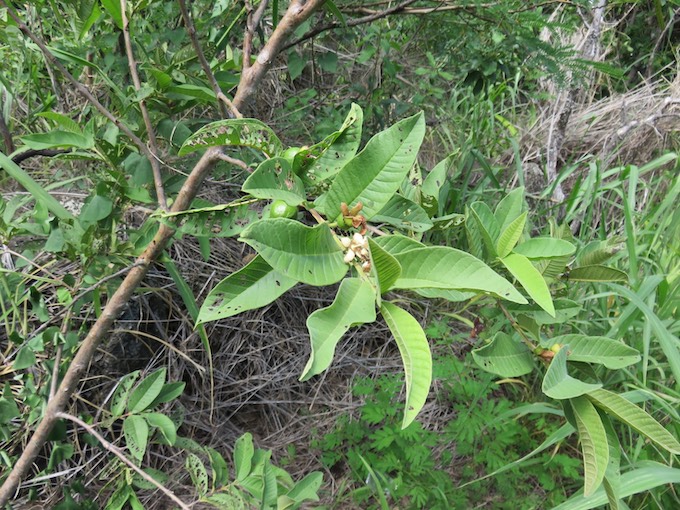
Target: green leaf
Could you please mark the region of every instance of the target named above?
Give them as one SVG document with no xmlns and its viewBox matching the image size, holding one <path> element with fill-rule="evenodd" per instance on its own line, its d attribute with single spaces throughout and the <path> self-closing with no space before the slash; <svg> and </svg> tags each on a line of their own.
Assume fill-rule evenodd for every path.
<svg viewBox="0 0 680 510">
<path fill-rule="evenodd" d="M 336 218 L 341 211 L 340 206 L 343 201 L 351 207 L 361 201 L 364 205 L 362 213 L 368 220 L 384 207 L 397 190 L 414 163 L 424 136 L 425 126 L 423 114 L 419 114 L 403 120 L 373 137 L 356 157 L 349 161 L 335 177 L 328 192 L 315 201 L 318 208 L 329 218 Z"/>
<path fill-rule="evenodd" d="M 66 131 L 78 134 L 83 135 L 83 131 L 79 124 L 67 116 L 56 112 L 49 111 L 36 114 L 41 117 L 47 118 L 55 122 L 56 125 L 60 127 Z"/>
<path fill-rule="evenodd" d="M 122 19 L 121 2 L 118 0 L 101 0 L 101 3 L 104 8 L 109 14 L 113 20 L 118 29 L 123 30 L 123 24 Z"/>
<path fill-rule="evenodd" d="M 534 368 L 534 357 L 532 353 L 525 344 L 516 340 L 510 336 L 502 332 L 498 332 L 493 338 L 491 342 L 483 346 L 472 351 L 473 357 L 475 361 L 480 367 L 489 372 L 505 377 L 518 377 L 532 372 Z"/>
<path fill-rule="evenodd" d="M 619 282 L 617 281 L 627 282 L 628 278 L 627 274 L 617 269 L 600 265 L 589 265 L 572 269 L 568 274 L 568 279 L 572 281 L 593 282 Z"/>
<path fill-rule="evenodd" d="M 152 373 L 140 382 L 130 396 L 127 406 L 128 412 L 133 413 L 138 413 L 147 409 L 160 393 L 164 385 L 166 376 L 166 368 L 162 368 Z"/>
<path fill-rule="evenodd" d="M 389 235 L 372 238 L 372 240 L 387 252 L 393 256 L 411 250 L 425 247 L 425 245 L 416 240 L 400 234 L 395 234 L 393 235 Z"/>
<path fill-rule="evenodd" d="M 236 481 L 241 482 L 250 474 L 252 466 L 252 461 L 254 454 L 254 448 L 252 434 L 250 433 L 245 433 L 235 441 L 233 457 Z"/>
<path fill-rule="evenodd" d="M 311 343 L 311 354 L 300 378 L 302 382 L 326 370 L 331 362 L 338 342 L 349 328 L 354 325 L 374 322 L 376 318 L 375 307 L 375 290 L 369 282 L 358 278 L 347 278 L 342 281 L 335 299 L 330 306 L 315 311 L 307 318 L 307 327 L 309 331 Z"/>
<path fill-rule="evenodd" d="M 397 343 L 404 365 L 406 385 L 406 406 L 401 429 L 408 427 L 415 418 L 425 404 L 429 392 L 432 375 L 432 359 L 429 345 L 425 334 L 417 320 L 406 311 L 389 302 L 382 302 L 381 312 Z"/>
<path fill-rule="evenodd" d="M 586 397 L 580 396 L 570 400 L 577 426 L 584 462 L 584 495 L 589 496 L 602 484 L 609 461 L 609 450 L 606 432 L 600 416 L 595 408 Z"/>
<path fill-rule="evenodd" d="M 620 238 L 615 238 L 617 237 L 603 241 L 593 241 L 589 243 L 580 250 L 576 258 L 576 262 L 578 266 L 582 266 L 599 265 L 616 255 L 621 249 L 624 246 Z"/>
<path fill-rule="evenodd" d="M 655 462 L 646 462 L 644 467 L 637 468 L 627 472 L 622 475 L 620 485 L 621 485 L 620 498 L 626 498 L 632 495 L 642 493 L 666 484 L 680 484 L 680 469 L 666 466 Z M 589 510 L 607 504 L 607 497 L 604 488 L 600 487 L 592 496 L 586 497 L 580 491 L 563 503 L 553 508 L 552 510 Z"/>
<path fill-rule="evenodd" d="M 641 358 L 640 353 L 635 349 L 619 341 L 601 336 L 591 336 L 576 334 L 571 334 L 555 337 L 550 340 L 550 345 L 557 343 L 564 345 L 568 343 L 569 347 L 568 359 L 571 361 L 576 361 L 601 364 L 611 369 L 620 369 L 638 362 Z"/>
<path fill-rule="evenodd" d="M 177 430 L 173 421 L 166 415 L 159 413 L 144 413 L 140 415 L 146 420 L 150 427 L 158 429 L 158 430 L 168 445 L 172 446 L 175 444 L 177 437 Z"/>
<path fill-rule="evenodd" d="M 57 148 L 67 148 L 90 149 L 94 147 L 94 139 L 90 136 L 83 135 L 68 131 L 54 130 L 47 133 L 42 133 L 27 135 L 20 137 L 24 144 L 32 149 L 39 150 Z"/>
<path fill-rule="evenodd" d="M 197 100 L 202 103 L 207 104 L 213 103 L 217 100 L 213 90 L 204 86 L 189 84 L 180 84 L 178 85 L 172 85 L 165 89 L 166 96 L 171 99 L 188 100 L 190 101 Z"/>
<path fill-rule="evenodd" d="M 74 216 L 62 206 L 60 202 L 53 197 L 27 173 L 1 152 L 0 153 L 0 166 L 15 180 L 34 197 L 37 203 L 41 204 L 45 207 L 60 220 L 67 220 L 74 219 Z"/>
<path fill-rule="evenodd" d="M 153 408 L 159 404 L 169 402 L 180 396 L 183 392 L 186 385 L 186 382 L 173 382 L 164 384 L 163 387 L 158 395 L 149 406 L 149 408 Z"/>
<path fill-rule="evenodd" d="M 94 224 L 108 217 L 113 210 L 113 203 L 110 198 L 102 195 L 94 195 L 83 207 L 78 217 L 79 222 L 86 228 L 90 225 Z"/>
<path fill-rule="evenodd" d="M 389 290 L 394 283 L 399 277 L 401 273 L 401 267 L 396 259 L 371 238 L 368 239 L 371 257 L 372 265 L 376 272 L 379 288 L 381 294 Z"/>
<path fill-rule="evenodd" d="M 138 370 L 125 375 L 121 378 L 111 399 L 110 409 L 113 416 L 117 418 L 123 415 L 131 390 L 134 384 L 140 375 L 140 371 Z"/>
<path fill-rule="evenodd" d="M 205 447 L 209 457 L 212 476 L 212 483 L 214 488 L 219 488 L 229 483 L 229 469 L 225 459 L 216 449 L 209 447 Z"/>
<path fill-rule="evenodd" d="M 259 254 L 253 260 L 240 270 L 230 275 L 217 284 L 210 292 L 202 305 L 196 323 L 205 323 L 240 314 L 245 311 L 260 308 L 274 301 L 295 285 L 297 281 L 286 276 L 273 269 Z"/>
<path fill-rule="evenodd" d="M 429 299 L 444 299 L 453 302 L 460 302 L 468 300 L 478 294 L 475 292 L 463 292 L 455 290 L 447 289 L 424 288 L 415 289 L 415 292 L 420 295 Z"/>
<path fill-rule="evenodd" d="M 203 148 L 215 146 L 225 146 L 248 147 L 259 150 L 272 157 L 282 151 L 282 143 L 272 129 L 262 122 L 256 119 L 232 119 L 217 121 L 209 124 L 200 129 L 186 140 L 177 154 L 182 156 Z"/>
<path fill-rule="evenodd" d="M 6 425 L 13 419 L 21 415 L 13 395 L 9 382 L 6 382 L 3 388 L 2 396 L 0 398 L 0 425 Z"/>
<path fill-rule="evenodd" d="M 304 501 L 318 501 L 319 499 L 317 493 L 323 481 L 323 474 L 320 472 L 313 472 L 304 477 L 303 479 L 296 483 L 294 487 L 284 495 L 290 500 L 295 503 L 300 503 Z"/>
<path fill-rule="evenodd" d="M 324 147 L 322 154 L 305 170 L 301 176 L 305 184 L 310 186 L 321 182 L 337 174 L 347 162 L 354 157 L 360 145 L 363 120 L 363 111 L 357 104 L 352 103 L 350 110 L 339 130 L 329 136 L 318 145 Z M 310 151 L 315 148 L 311 146 Z"/>
<path fill-rule="evenodd" d="M 496 251 L 499 257 L 503 258 L 509 255 L 519 240 L 523 233 L 527 216 L 526 212 L 519 216 L 504 229 L 499 236 L 496 246 Z"/>
<path fill-rule="evenodd" d="M 526 303 L 526 299 L 517 291 L 513 285 L 478 259 L 465 252 L 448 247 L 439 246 L 414 249 L 395 255 L 402 268 L 402 274 L 392 287 L 401 289 L 432 288 L 480 291 L 487 292 L 507 300 L 520 303 Z"/>
<path fill-rule="evenodd" d="M 299 177 L 293 173 L 292 169 L 289 162 L 283 158 L 276 157 L 264 161 L 258 167 L 245 181 L 242 188 L 244 192 L 261 199 L 284 200 L 288 205 L 297 206 L 306 200 L 304 185 Z"/>
<path fill-rule="evenodd" d="M 200 199 L 195 199 L 191 206 L 206 205 L 175 213 L 160 213 L 158 217 L 164 223 L 177 228 L 178 232 L 199 237 L 230 237 L 238 235 L 250 224 L 259 219 L 259 212 L 251 208 L 250 204 L 253 199 L 242 199 L 226 204 L 216 205 Z M 173 218 L 177 218 L 178 223 L 173 223 Z"/>
<path fill-rule="evenodd" d="M 609 505 L 611 510 L 623 510 L 619 503 L 621 491 L 620 479 L 621 479 L 620 465 L 621 455 L 621 445 L 617 434 L 612 425 L 608 415 L 601 413 L 600 417 L 604 426 L 606 432 L 609 451 L 609 462 L 606 469 L 603 482 Z"/>
<path fill-rule="evenodd" d="M 399 195 L 394 195 L 382 209 L 371 218 L 371 221 L 377 223 L 387 223 L 403 230 L 407 230 L 415 232 L 423 232 L 432 228 L 433 224 L 424 209 L 414 202 Z"/>
<path fill-rule="evenodd" d="M 29 345 L 23 345 L 19 350 L 12 364 L 13 371 L 23 370 L 32 366 L 36 363 L 37 359 L 33 350 Z"/>
<path fill-rule="evenodd" d="M 342 247 L 336 240 L 327 224 L 321 224 L 315 227 L 308 227 L 297 221 L 283 218 L 260 220 L 247 228 L 242 234 L 240 239 L 257 250 L 271 267 L 292 279 L 317 286 L 333 284 L 343 278 L 349 267 L 345 262 Z"/>
<path fill-rule="evenodd" d="M 581 381 L 570 376 L 567 371 L 567 353 L 569 346 L 565 345 L 560 350 L 553 358 L 544 377 L 542 385 L 542 391 L 548 396 L 558 400 L 569 399 L 577 397 L 601 388 L 601 384 L 594 384 Z"/>
<path fill-rule="evenodd" d="M 572 255 L 575 251 L 575 246 L 570 242 L 559 239 L 547 237 L 536 237 L 527 240 L 515 247 L 513 251 L 530 259 L 539 259 L 554 258 Z"/>
<path fill-rule="evenodd" d="M 588 392 L 586 396 L 598 407 L 626 424 L 648 438 L 662 448 L 674 454 L 680 454 L 680 442 L 658 422 L 650 415 L 634 404 L 619 395 L 603 389 L 599 389 Z"/>
<path fill-rule="evenodd" d="M 519 187 L 509 193 L 500 201 L 496 207 L 494 214 L 499 227 L 499 232 L 504 232 L 521 215 L 524 204 L 524 187 Z"/>
<path fill-rule="evenodd" d="M 508 270 L 518 281 L 527 292 L 532 299 L 548 313 L 554 317 L 555 311 L 550 291 L 543 277 L 540 273 L 532 264 L 529 259 L 520 254 L 512 253 L 501 259 L 502 263 Z"/>
<path fill-rule="evenodd" d="M 141 416 L 133 414 L 124 419 L 123 426 L 123 430 L 127 446 L 132 456 L 139 461 L 142 461 L 148 444 L 149 428 L 148 423 Z"/>
<path fill-rule="evenodd" d="M 496 242 L 500 234 L 500 226 L 488 205 L 482 202 L 476 202 L 470 205 L 469 211 L 477 229 L 488 252 L 490 257 L 496 257 Z"/>
<path fill-rule="evenodd" d="M 452 167 L 455 157 L 454 155 L 450 155 L 435 166 L 427 175 L 423 181 L 421 188 L 422 198 L 420 203 L 430 216 L 435 216 L 439 211 L 438 202 L 439 204 L 440 194 L 442 187 L 447 181 L 449 169 Z"/>
<path fill-rule="evenodd" d="M 189 453 L 186 460 L 185 466 L 198 493 L 202 497 L 208 493 L 208 477 L 206 469 L 201 459 L 196 455 L 192 453 Z"/>
</svg>

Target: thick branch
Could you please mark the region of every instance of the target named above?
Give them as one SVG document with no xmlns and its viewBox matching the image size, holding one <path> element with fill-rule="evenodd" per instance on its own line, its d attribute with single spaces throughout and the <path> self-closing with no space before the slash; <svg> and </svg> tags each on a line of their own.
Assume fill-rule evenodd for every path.
<svg viewBox="0 0 680 510">
<path fill-rule="evenodd" d="M 258 55 L 256 60 L 249 68 L 242 71 L 241 77 L 234 102 L 241 111 L 242 105 L 248 101 L 255 91 L 258 84 L 270 68 L 274 59 L 283 48 L 287 40 L 297 27 L 311 16 L 315 10 L 322 6 L 325 0 L 309 0 L 305 2 L 301 0 L 293 0 L 269 39 Z"/>
<path fill-rule="evenodd" d="M 159 257 L 174 234 L 174 228 L 162 222 L 156 234 L 107 303 L 102 313 L 83 340 L 53 398 L 49 400 L 42 419 L 0 489 L 0 508 L 4 507 L 17 490 L 23 477 L 27 474 L 46 441 L 50 432 L 76 390 L 98 346 L 126 305 L 135 290 L 141 283 L 152 263 Z M 238 111 L 252 95 L 291 33 L 318 8 L 323 4 L 325 0 L 310 0 L 305 3 L 300 0 L 293 0 L 278 26 L 259 55 L 254 65 L 243 74 L 233 104 Z M 202 183 L 222 154 L 222 148 L 213 147 L 206 151 L 188 176 L 171 208 L 171 212 L 178 212 L 188 209 Z M 145 154 L 149 152 L 145 145 L 119 121 L 112 116 L 97 100 L 58 63 L 39 39 L 32 34 L 13 12 L 9 11 L 19 26 L 43 51 L 46 57 L 54 60 L 55 64 L 84 96 L 127 134 L 141 143 Z M 1 5 L 6 6 L 5 0 L 0 0 Z"/>
<path fill-rule="evenodd" d="M 148 158 L 151 166 L 159 206 L 165 211 L 167 210 L 167 202 L 164 189 L 158 156 L 159 154 L 155 134 L 144 98 L 139 98 L 139 105 L 147 132 L 150 149 L 150 157 Z M 129 22 L 126 11 L 126 0 L 120 0 L 121 12 L 123 27 L 123 33 L 128 64 L 134 87 L 138 93 L 141 89 L 141 83 L 138 73 L 129 30 Z"/>
</svg>

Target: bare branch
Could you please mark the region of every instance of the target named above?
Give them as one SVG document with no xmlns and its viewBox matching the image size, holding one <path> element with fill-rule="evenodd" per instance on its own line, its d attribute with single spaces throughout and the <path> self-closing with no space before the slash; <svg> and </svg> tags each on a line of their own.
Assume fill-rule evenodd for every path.
<svg viewBox="0 0 680 510">
<path fill-rule="evenodd" d="M 148 158 L 151 165 L 155 188 L 159 205 L 163 211 L 167 211 L 167 202 L 163 185 L 158 156 L 159 155 L 155 134 L 144 98 L 139 98 L 139 105 L 146 128 L 151 155 L 153 157 Z M 120 0 L 122 22 L 123 24 L 123 33 L 129 69 L 135 89 L 138 93 L 141 89 L 141 83 L 138 73 L 130 36 L 129 27 L 129 22 L 126 12 L 126 0 Z"/>
<path fill-rule="evenodd" d="M 156 487 L 181 508 L 185 510 L 190 510 L 190 507 L 187 505 L 172 492 L 157 481 L 147 473 L 138 467 L 124 455 L 120 449 L 108 441 L 91 426 L 80 419 L 67 413 L 59 412 L 54 416 L 59 419 L 66 419 L 76 424 L 84 429 L 98 440 L 105 449 L 112 453 L 133 470 L 142 478 Z"/>
</svg>

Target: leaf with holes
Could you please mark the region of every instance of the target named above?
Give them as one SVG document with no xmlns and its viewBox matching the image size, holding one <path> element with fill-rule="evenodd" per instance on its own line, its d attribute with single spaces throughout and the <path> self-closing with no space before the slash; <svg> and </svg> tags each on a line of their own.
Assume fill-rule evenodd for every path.
<svg viewBox="0 0 680 510">
<path fill-rule="evenodd" d="M 340 206 L 343 202 L 352 207 L 359 202 L 363 202 L 362 214 L 369 220 L 387 204 L 399 187 L 416 160 L 417 153 L 425 133 L 424 115 L 420 113 L 396 124 L 371 138 L 363 150 L 345 165 L 335 177 L 328 192 L 317 199 L 316 204 L 318 209 L 329 218 L 336 218 L 341 212 Z"/>
<path fill-rule="evenodd" d="M 282 274 L 272 268 L 262 257 L 258 255 L 242 269 L 230 275 L 217 284 L 210 292 L 202 305 L 196 322 L 200 324 L 217 320 L 237 315 L 245 311 L 260 308 L 274 301 L 295 285 L 297 281 Z"/>
<path fill-rule="evenodd" d="M 132 456 L 136 459 L 140 461 L 142 460 L 147 447 L 149 434 L 149 426 L 146 420 L 142 417 L 138 415 L 130 415 L 123 421 L 123 431 L 127 446 Z"/>
<path fill-rule="evenodd" d="M 241 118 L 216 121 L 205 126 L 186 139 L 178 153 L 180 157 L 192 152 L 209 147 L 219 146 L 249 147 L 260 151 L 272 157 L 282 151 L 282 142 L 269 126 L 256 119 Z"/>
<path fill-rule="evenodd" d="M 589 496 L 602 484 L 609 461 L 609 450 L 606 431 L 599 414 L 590 401 L 584 395 L 570 400 L 576 422 L 584 463 L 584 495 Z"/>
<path fill-rule="evenodd" d="M 189 453 L 186 460 L 185 466 L 198 493 L 202 497 L 208 493 L 208 477 L 206 469 L 203 463 L 199 457 L 193 453 Z"/>
<path fill-rule="evenodd" d="M 331 362 L 338 342 L 349 328 L 354 325 L 374 322 L 376 318 L 375 307 L 375 290 L 369 282 L 358 278 L 347 278 L 342 281 L 334 301 L 330 306 L 315 311 L 307 318 L 307 327 L 310 335 L 311 345 L 311 354 L 300 378 L 302 382 L 326 370 Z"/>
<path fill-rule="evenodd" d="M 404 367 L 406 384 L 406 406 L 401 429 L 407 428 L 415 418 L 425 404 L 429 392 L 432 375 L 432 359 L 429 344 L 425 334 L 417 320 L 406 311 L 389 302 L 382 302 L 381 312 L 397 343 L 402 359 Z"/>
<path fill-rule="evenodd" d="M 299 177 L 293 173 L 290 163 L 283 158 L 278 157 L 266 160 L 260 164 L 256 170 L 247 178 L 243 185 L 242 190 L 247 193 L 255 197 L 263 199 L 282 200 L 295 207 L 306 200 L 304 185 Z"/>
<path fill-rule="evenodd" d="M 336 240 L 327 224 L 321 224 L 315 227 L 308 227 L 297 221 L 284 218 L 257 221 L 244 231 L 240 239 L 254 248 L 271 267 L 290 278 L 307 284 L 319 286 L 332 284 L 340 280 L 347 272 L 349 267 L 344 261 L 343 249 Z"/>
<path fill-rule="evenodd" d="M 423 232 L 432 228 L 433 224 L 424 209 L 414 202 L 399 195 L 394 195 L 383 208 L 372 217 L 371 221 L 377 223 L 386 223 L 400 229 L 415 232 Z"/>
</svg>

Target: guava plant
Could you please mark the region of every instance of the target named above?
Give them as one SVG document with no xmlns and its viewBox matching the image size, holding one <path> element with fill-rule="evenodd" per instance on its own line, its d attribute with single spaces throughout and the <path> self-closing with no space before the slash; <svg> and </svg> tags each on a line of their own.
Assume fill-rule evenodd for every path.
<svg viewBox="0 0 680 510">
<path fill-rule="evenodd" d="M 238 236 L 258 253 L 247 265 L 218 283 L 208 295 L 198 314 L 197 324 L 229 317 L 269 304 L 299 283 L 317 286 L 339 285 L 334 302 L 307 317 L 312 352 L 300 378 L 305 381 L 329 368 L 338 342 L 351 327 L 376 321 L 379 313 L 392 332 L 402 357 L 405 374 L 406 398 L 402 427 L 408 427 L 425 404 L 432 378 L 432 359 L 426 335 L 417 320 L 397 302 L 392 291 L 412 291 L 424 298 L 443 298 L 451 301 L 494 300 L 507 317 L 500 317 L 503 328 L 472 354 L 483 369 L 507 378 L 545 370 L 542 389 L 547 396 L 562 402 L 569 426 L 578 431 L 584 457 L 586 494 L 591 494 L 603 483 L 610 501 L 618 501 L 618 444 L 609 417 L 621 420 L 667 451 L 680 454 L 680 443 L 650 415 L 621 396 L 601 388 L 605 369 L 620 369 L 640 360 L 639 352 L 615 339 L 572 334 L 551 338 L 550 326 L 567 321 L 579 312 L 579 304 L 565 299 L 554 299 L 551 290 L 571 281 L 625 280 L 626 274 L 601 264 L 616 251 L 609 246 L 590 246 L 579 256 L 568 228 L 551 223 L 550 236 L 529 237 L 523 188 L 511 191 L 494 210 L 480 201 L 468 205 L 464 214 L 444 214 L 450 157 L 423 176 L 417 164 L 417 155 L 426 130 L 422 113 L 407 118 L 371 138 L 361 151 L 362 110 L 354 104 L 340 129 L 313 146 L 287 149 L 267 125 L 253 119 L 223 120 L 206 126 L 187 139 L 179 155 L 212 146 L 245 146 L 262 152 L 265 158 L 241 186 L 245 196 L 229 204 L 193 208 L 180 214 L 179 231 L 196 235 Z M 422 242 L 424 232 L 464 225 L 470 253 L 448 246 L 429 246 Z M 272 200 L 268 215 L 261 209 Z"/>
</svg>

